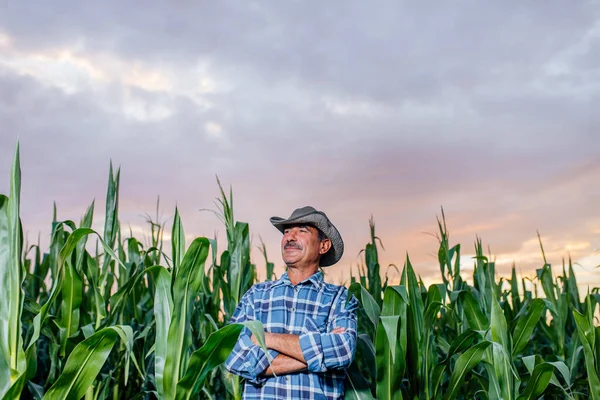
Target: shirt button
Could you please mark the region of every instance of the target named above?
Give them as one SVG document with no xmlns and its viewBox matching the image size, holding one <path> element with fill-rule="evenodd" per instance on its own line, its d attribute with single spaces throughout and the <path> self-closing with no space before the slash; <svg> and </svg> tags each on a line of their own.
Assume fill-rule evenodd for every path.
<svg viewBox="0 0 600 400">
<path fill-rule="evenodd" d="M 291 311 L 294 312 L 295 312 L 295 307 L 292 307 Z"/>
</svg>

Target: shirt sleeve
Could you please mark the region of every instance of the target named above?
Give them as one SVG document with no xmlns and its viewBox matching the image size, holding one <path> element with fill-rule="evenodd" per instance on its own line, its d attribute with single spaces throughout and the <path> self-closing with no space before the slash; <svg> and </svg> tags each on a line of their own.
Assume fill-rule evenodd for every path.
<svg viewBox="0 0 600 400">
<path fill-rule="evenodd" d="M 245 326 L 241 332 L 235 346 L 225 362 L 225 368 L 230 372 L 246 379 L 252 384 L 259 385 L 265 382 L 267 378 L 259 375 L 269 366 L 269 361 L 272 361 L 279 353 L 274 350 L 270 350 L 266 354 L 261 347 L 254 344 L 251 339 L 252 332 Z M 242 298 L 235 311 L 229 323 L 238 323 L 248 321 L 255 320 L 255 314 L 253 305 L 254 287 L 252 287 Z"/>
<path fill-rule="evenodd" d="M 356 349 L 357 333 L 357 321 L 356 312 L 358 305 L 357 299 L 353 295 L 348 302 L 348 291 L 344 287 L 343 292 L 335 306 L 334 314 L 334 318 L 327 328 L 328 332 L 322 333 L 312 318 L 306 318 L 302 333 L 299 335 L 300 345 L 309 370 L 310 372 L 324 372 L 329 369 L 345 369 L 349 367 L 353 361 Z M 341 327 L 345 328 L 345 332 L 340 334 L 329 333 L 333 328 Z"/>
</svg>

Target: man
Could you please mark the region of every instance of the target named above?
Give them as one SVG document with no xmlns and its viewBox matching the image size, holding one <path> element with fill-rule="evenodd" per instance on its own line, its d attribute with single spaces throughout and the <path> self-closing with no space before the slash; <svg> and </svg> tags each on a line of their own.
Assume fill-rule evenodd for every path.
<svg viewBox="0 0 600 400">
<path fill-rule="evenodd" d="M 269 221 L 284 234 L 281 243 L 282 258 L 287 266 L 287 272 L 278 280 L 254 284 L 243 297 L 232 318 L 232 323 L 258 319 L 264 325 L 267 354 L 259 347 L 256 339 L 246 327 L 242 332 L 237 343 L 225 364 L 229 371 L 245 378 L 244 399 L 343 399 L 344 393 L 345 369 L 351 365 L 356 349 L 357 327 L 356 311 L 358 303 L 354 296 L 349 299 L 346 287 L 325 283 L 319 268 L 335 264 L 342 257 L 344 246 L 340 234 L 324 213 L 311 207 L 304 207 L 295 210 L 288 219 L 273 217 Z"/>
</svg>

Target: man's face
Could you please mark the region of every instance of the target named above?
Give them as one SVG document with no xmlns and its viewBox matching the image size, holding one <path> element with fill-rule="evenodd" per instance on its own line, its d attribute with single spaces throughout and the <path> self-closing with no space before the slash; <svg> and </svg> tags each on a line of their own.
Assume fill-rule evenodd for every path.
<svg viewBox="0 0 600 400">
<path fill-rule="evenodd" d="M 328 251 L 331 245 L 329 239 L 319 240 L 318 230 L 314 227 L 309 225 L 290 225 L 285 228 L 281 244 L 283 262 L 284 261 L 288 266 L 299 267 L 318 265 L 319 258 Z"/>
</svg>

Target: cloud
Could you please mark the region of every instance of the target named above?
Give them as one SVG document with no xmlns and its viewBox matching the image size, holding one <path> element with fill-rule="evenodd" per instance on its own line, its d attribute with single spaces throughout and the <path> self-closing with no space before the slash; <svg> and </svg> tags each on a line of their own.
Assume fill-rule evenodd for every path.
<svg viewBox="0 0 600 400">
<path fill-rule="evenodd" d="M 124 224 L 143 226 L 143 213 L 153 212 L 158 195 L 167 220 L 177 203 L 189 235 L 211 235 L 224 230 L 213 215 L 197 211 L 211 206 L 217 194 L 215 175 L 234 188 L 237 218 L 250 222 L 253 233 L 261 235 L 279 269 L 278 233 L 267 223 L 270 215 L 288 216 L 295 207 L 311 204 L 327 212 L 345 236 L 347 252 L 341 264 L 330 269 L 332 276 L 348 277 L 348 264 L 356 265 L 358 252 L 368 240 L 368 218 L 374 213 L 379 237 L 383 239 L 382 265 L 402 264 L 408 251 L 419 273 L 431 277 L 440 269 L 435 264 L 436 240 L 422 232 L 435 232 L 440 206 L 444 206 L 450 232 L 468 255 L 478 234 L 504 264 L 498 268 L 504 273 L 511 259 L 531 271 L 537 264 L 532 240 L 537 230 L 556 248 L 551 257 L 570 252 L 581 260 L 589 256 L 598 245 L 597 185 L 600 169 L 597 159 L 599 115 L 593 107 L 600 99 L 596 48 L 600 42 L 598 2 L 565 3 L 485 3 L 464 0 L 457 3 L 385 2 L 369 6 L 357 1 L 321 4 L 318 9 L 305 3 L 239 2 L 199 3 L 185 1 L 149 5 L 54 2 L 50 5 L 11 4 L 0 17 L 0 176 L 8 177 L 15 139 L 20 137 L 23 163 L 23 217 L 29 232 L 48 232 L 52 201 L 57 200 L 60 217 L 77 219 L 95 197 L 100 220 L 109 160 L 122 168 L 121 217 Z M 1 192 L 8 191 L 6 178 L 0 181 Z"/>
</svg>

